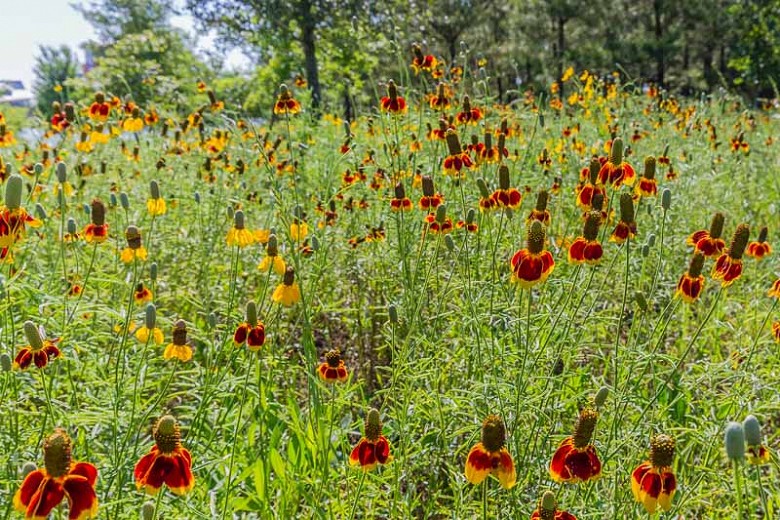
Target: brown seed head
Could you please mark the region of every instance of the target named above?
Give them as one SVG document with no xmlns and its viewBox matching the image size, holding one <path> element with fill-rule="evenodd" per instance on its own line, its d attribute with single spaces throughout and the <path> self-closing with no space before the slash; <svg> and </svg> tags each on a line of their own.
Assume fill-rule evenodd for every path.
<svg viewBox="0 0 780 520">
<path fill-rule="evenodd" d="M 538 194 L 535 208 L 537 211 L 544 212 L 547 208 L 549 197 L 549 193 L 545 190 L 541 190 Z"/>
<path fill-rule="evenodd" d="M 129 225 L 126 229 L 125 234 L 128 246 L 131 249 L 136 250 L 140 248 L 142 244 L 141 235 L 140 230 L 134 225 Z"/>
<path fill-rule="evenodd" d="M 483 446 L 488 452 L 493 453 L 500 451 L 505 446 L 506 438 L 506 429 L 503 421 L 499 416 L 491 414 L 484 421 L 482 426 L 481 441 Z"/>
<path fill-rule="evenodd" d="M 187 329 L 186 324 L 183 320 L 179 320 L 174 324 L 174 328 L 172 333 L 173 339 L 173 344 L 177 346 L 183 346 L 187 344 Z"/>
<path fill-rule="evenodd" d="M 289 266 L 287 266 L 283 279 L 283 281 L 284 285 L 288 286 L 292 286 L 294 284 L 295 278 L 295 272 L 293 267 Z"/>
<path fill-rule="evenodd" d="M 405 198 L 406 197 L 405 193 L 405 189 L 403 183 L 399 181 L 395 186 L 394 190 L 395 196 L 396 199 L 401 200 Z"/>
<path fill-rule="evenodd" d="M 705 257 L 700 252 L 695 253 L 690 262 L 688 270 L 688 275 L 693 278 L 700 276 L 703 269 Z"/>
<path fill-rule="evenodd" d="M 508 190 L 510 187 L 510 176 L 508 167 L 505 164 L 501 164 L 498 171 L 499 175 L 499 188 L 503 190 Z"/>
<path fill-rule="evenodd" d="M 749 241 L 750 229 L 747 224 L 742 223 L 737 226 L 732 239 L 729 250 L 729 255 L 733 260 L 741 259 Z"/>
<path fill-rule="evenodd" d="M 180 445 L 180 428 L 175 418 L 170 415 L 165 415 L 159 419 L 154 429 L 153 436 L 159 451 L 164 454 L 169 454 L 174 452 Z"/>
<path fill-rule="evenodd" d="M 597 211 L 592 211 L 587 214 L 585 223 L 583 227 L 583 237 L 588 241 L 595 241 L 598 237 L 599 230 L 601 223 L 601 213 Z"/>
<path fill-rule="evenodd" d="M 366 417 L 365 426 L 365 437 L 370 441 L 374 442 L 378 440 L 381 435 L 382 429 L 382 423 L 380 417 L 379 411 L 371 407 Z"/>
<path fill-rule="evenodd" d="M 106 210 L 105 206 L 103 202 L 96 198 L 92 201 L 91 206 L 91 219 L 92 223 L 96 226 L 101 226 L 105 224 L 105 216 Z"/>
<path fill-rule="evenodd" d="M 72 442 L 66 431 L 58 427 L 52 434 L 45 439 L 43 446 L 45 470 L 48 475 L 54 478 L 64 477 L 70 471 L 72 460 L 71 450 Z"/>
<path fill-rule="evenodd" d="M 656 170 L 656 160 L 654 156 L 649 155 L 645 158 L 644 163 L 644 173 L 643 175 L 645 179 L 651 180 L 655 178 Z"/>
<path fill-rule="evenodd" d="M 599 414 L 596 410 L 587 407 L 581 410 L 575 428 L 573 439 L 574 446 L 577 448 L 584 448 L 590 444 L 595 428 Z"/>
<path fill-rule="evenodd" d="M 618 137 L 613 139 L 611 149 L 609 161 L 614 165 L 620 165 L 623 161 L 623 153 L 624 147 L 622 139 Z"/>
<path fill-rule="evenodd" d="M 723 230 L 725 218 L 722 212 L 718 212 L 713 215 L 709 232 L 711 238 L 717 239 L 721 237 Z"/>
<path fill-rule="evenodd" d="M 432 178 L 429 176 L 422 176 L 422 185 L 423 195 L 427 197 L 432 197 L 435 193 L 434 184 Z"/>
<path fill-rule="evenodd" d="M 650 461 L 653 466 L 658 468 L 671 466 L 674 458 L 676 444 L 674 438 L 665 434 L 658 434 L 651 439 Z"/>
<path fill-rule="evenodd" d="M 458 155 L 462 153 L 462 149 L 457 133 L 452 129 L 448 129 L 445 135 L 448 147 L 449 155 Z"/>
<path fill-rule="evenodd" d="M 325 356 L 326 361 L 329 367 L 333 368 L 337 368 L 341 361 L 340 351 L 337 349 L 332 349 L 327 352 Z"/>
<path fill-rule="evenodd" d="M 764 225 L 760 230 L 759 235 L 757 240 L 759 243 L 763 243 L 767 241 L 768 235 L 768 228 Z"/>
<path fill-rule="evenodd" d="M 546 234 L 543 226 L 538 220 L 534 220 L 529 227 L 527 237 L 527 248 L 530 253 L 535 254 L 540 254 L 544 249 Z"/>
<path fill-rule="evenodd" d="M 621 211 L 620 220 L 623 222 L 629 224 L 634 222 L 634 206 L 632 197 L 630 193 L 622 193 L 620 200 L 620 213 Z"/>
</svg>

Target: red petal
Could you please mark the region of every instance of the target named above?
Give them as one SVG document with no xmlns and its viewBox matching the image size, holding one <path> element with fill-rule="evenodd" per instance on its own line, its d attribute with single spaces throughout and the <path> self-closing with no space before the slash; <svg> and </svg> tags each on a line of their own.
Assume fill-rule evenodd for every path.
<svg viewBox="0 0 780 520">
<path fill-rule="evenodd" d="M 69 515 L 69 520 L 79 520 L 83 518 L 93 517 L 92 513 L 97 513 L 97 497 L 95 491 L 86 478 L 82 476 L 75 475 L 66 477 L 63 487 L 68 499 L 70 508 Z"/>
</svg>

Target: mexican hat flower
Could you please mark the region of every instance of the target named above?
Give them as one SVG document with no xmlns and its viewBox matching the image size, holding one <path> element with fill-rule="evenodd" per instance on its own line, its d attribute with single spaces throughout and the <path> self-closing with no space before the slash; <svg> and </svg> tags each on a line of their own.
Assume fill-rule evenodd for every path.
<svg viewBox="0 0 780 520">
<path fill-rule="evenodd" d="M 583 234 L 575 239 L 570 246 L 568 250 L 568 258 L 569 262 L 576 264 L 586 263 L 591 264 L 597 264 L 601 259 L 603 255 L 603 249 L 598 239 L 598 235 L 601 222 L 601 212 L 591 211 L 586 214 L 586 220 L 583 227 Z"/>
<path fill-rule="evenodd" d="M 581 409 L 575 428 L 574 434 L 563 439 L 555 453 L 550 464 L 549 471 L 553 481 L 573 483 L 584 482 L 599 478 L 601 474 L 601 463 L 595 448 L 592 442 L 592 438 L 598 418 L 598 412 L 594 409 L 588 407 Z"/>
<path fill-rule="evenodd" d="M 127 247 L 122 250 L 121 256 L 121 260 L 126 263 L 130 263 L 135 260 L 139 260 L 143 261 L 147 259 L 147 250 L 142 244 L 141 231 L 134 225 L 130 225 L 126 228 L 125 235 L 127 243 Z"/>
<path fill-rule="evenodd" d="M 554 494 L 550 491 L 546 491 L 543 495 L 538 504 L 537 508 L 531 515 L 530 520 L 577 520 L 576 516 L 568 512 L 557 509 L 557 502 Z"/>
<path fill-rule="evenodd" d="M 764 444 L 762 438 L 760 424 L 756 416 L 750 415 L 745 418 L 742 424 L 744 432 L 744 436 L 747 447 L 747 459 L 750 464 L 757 465 L 761 465 L 769 463 L 771 458 L 770 452 Z"/>
<path fill-rule="evenodd" d="M 83 235 L 86 242 L 91 243 L 100 243 L 105 242 L 108 237 L 108 225 L 105 221 L 105 217 L 106 209 L 104 203 L 98 199 L 94 199 L 91 204 L 91 209 L 90 213 L 91 223 L 86 226 L 83 232 Z"/>
<path fill-rule="evenodd" d="M 549 226 L 551 218 L 550 213 L 547 207 L 549 200 L 549 194 L 546 190 L 542 190 L 537 194 L 537 198 L 535 206 L 527 217 L 526 221 L 529 223 L 537 220 L 545 226 Z"/>
<path fill-rule="evenodd" d="M 139 305 L 153 301 L 153 293 L 143 282 L 139 282 L 136 286 L 134 292 L 134 299 L 135 303 Z"/>
<path fill-rule="evenodd" d="M 648 197 L 657 195 L 657 182 L 655 177 L 656 171 L 656 161 L 654 156 L 647 156 L 644 161 L 644 172 L 635 188 L 635 197 Z"/>
<path fill-rule="evenodd" d="M 771 245 L 767 242 L 768 230 L 767 226 L 763 226 L 760 231 L 757 241 L 753 241 L 748 244 L 745 254 L 750 257 L 760 260 L 772 253 Z"/>
<path fill-rule="evenodd" d="M 443 172 L 448 175 L 459 176 L 463 175 L 464 168 L 471 168 L 474 164 L 468 153 L 463 150 L 457 134 L 454 130 L 451 129 L 446 132 L 446 140 L 449 154 L 444 159 L 442 163 Z"/>
<path fill-rule="evenodd" d="M 348 378 L 348 373 L 340 353 L 339 349 L 332 349 L 327 352 L 325 356 L 325 361 L 320 364 L 318 368 L 318 375 L 323 381 L 331 383 L 336 382 L 345 382 Z"/>
<path fill-rule="evenodd" d="M 272 295 L 272 301 L 288 307 L 293 305 L 301 300 L 300 288 L 295 280 L 295 272 L 292 266 L 288 266 L 284 275 L 282 283 L 276 287 Z"/>
<path fill-rule="evenodd" d="M 153 217 L 164 215 L 167 210 L 165 199 L 161 197 L 161 195 L 158 182 L 155 180 L 150 181 L 150 197 L 146 203 L 148 214 Z"/>
<path fill-rule="evenodd" d="M 578 188 L 577 192 L 576 205 L 586 211 L 592 210 L 592 202 L 594 195 L 599 194 L 603 196 L 605 192 L 604 187 L 598 184 L 598 174 L 601 167 L 601 163 L 595 156 L 591 161 L 589 168 L 584 169 L 587 173 L 584 183 Z"/>
<path fill-rule="evenodd" d="M 695 247 L 695 252 L 701 252 L 705 257 L 709 257 L 719 255 L 725 247 L 725 242 L 721 237 L 723 229 L 725 218 L 723 214 L 719 212 L 714 214 L 711 223 L 709 230 L 699 230 L 690 235 L 687 240 L 687 244 Z"/>
<path fill-rule="evenodd" d="M 483 115 L 482 111 L 478 108 L 471 106 L 469 95 L 464 95 L 462 100 L 461 109 L 456 116 L 456 120 L 458 124 L 468 124 L 475 125 L 482 119 Z"/>
<path fill-rule="evenodd" d="M 398 90 L 394 80 L 389 80 L 387 84 L 387 96 L 382 97 L 380 101 L 380 107 L 382 111 L 392 114 L 399 114 L 407 112 L 407 107 L 405 99 L 398 95 Z"/>
<path fill-rule="evenodd" d="M 183 362 L 189 361 L 192 357 L 192 349 L 188 343 L 186 323 L 182 320 L 178 320 L 174 325 L 172 342 L 167 345 L 163 354 L 164 359 L 177 359 Z"/>
<path fill-rule="evenodd" d="M 448 88 L 446 84 L 440 82 L 437 87 L 437 90 L 435 94 L 431 95 L 428 101 L 431 109 L 438 110 L 445 110 L 451 106 L 451 100 L 448 94 Z"/>
<path fill-rule="evenodd" d="M 513 459 L 506 447 L 506 429 L 503 421 L 498 415 L 489 415 L 483 423 L 480 442 L 473 446 L 466 459 L 465 472 L 466 479 L 472 484 L 476 485 L 481 483 L 490 475 L 496 477 L 503 488 L 510 489 L 516 484 L 516 473 Z"/>
<path fill-rule="evenodd" d="M 149 303 L 146 307 L 145 312 L 144 324 L 135 331 L 135 336 L 138 341 L 145 344 L 151 338 L 155 344 L 160 345 L 164 343 L 164 336 L 162 330 L 156 326 L 156 308 L 154 304 Z"/>
<path fill-rule="evenodd" d="M 353 449 L 349 458 L 349 464 L 353 466 L 359 465 L 365 472 L 373 469 L 379 464 L 385 464 L 391 461 L 390 446 L 388 441 L 382 434 L 382 424 L 378 410 L 372 408 L 369 411 L 365 423 L 364 435 Z"/>
<path fill-rule="evenodd" d="M 21 207 L 21 200 L 23 188 L 23 179 L 18 174 L 12 174 L 6 182 L 5 201 L 5 206 L 0 208 L 0 248 L 8 248 L 24 239 L 26 232 L 26 226 L 35 227 L 40 227 L 42 222 L 27 213 L 25 209 Z"/>
<path fill-rule="evenodd" d="M 624 145 L 622 139 L 618 137 L 612 140 L 610 155 L 608 159 L 602 166 L 599 172 L 599 180 L 600 184 L 605 185 L 609 184 L 616 189 L 624 185 L 632 186 L 634 182 L 636 175 L 632 166 L 623 160 Z"/>
<path fill-rule="evenodd" d="M 432 178 L 429 176 L 423 176 L 421 181 L 423 194 L 419 202 L 420 208 L 427 211 L 433 211 L 445 201 L 441 194 L 435 192 L 434 184 Z"/>
<path fill-rule="evenodd" d="M 778 278 L 772 285 L 767 294 L 768 294 L 769 297 L 778 298 L 780 299 L 780 278 Z"/>
<path fill-rule="evenodd" d="M 28 344 L 20 349 L 14 361 L 14 365 L 21 369 L 25 369 L 29 367 L 34 363 L 37 368 L 44 368 L 50 360 L 59 356 L 60 351 L 56 344 L 60 338 L 47 339 L 43 327 L 37 327 L 29 320 L 24 323 L 24 331 Z"/>
<path fill-rule="evenodd" d="M 420 45 L 415 42 L 412 46 L 413 60 L 412 58 L 411 66 L 415 73 L 416 74 L 422 71 L 431 72 L 437 67 L 437 59 L 432 55 L 426 55 L 424 54 Z"/>
<path fill-rule="evenodd" d="M 97 92 L 94 97 L 94 102 L 89 106 L 88 115 L 92 121 L 103 122 L 107 120 L 112 106 L 106 102 L 105 95 L 103 92 Z"/>
<path fill-rule="evenodd" d="M 280 87 L 280 93 L 274 105 L 273 110 L 274 114 L 280 115 L 283 114 L 288 114 L 293 115 L 299 113 L 301 110 L 301 105 L 297 100 L 293 98 L 292 94 L 289 89 L 284 83 Z"/>
<path fill-rule="evenodd" d="M 499 188 L 490 195 L 490 198 L 493 202 L 492 207 L 515 209 L 520 206 L 522 199 L 522 195 L 516 188 L 510 187 L 510 183 L 509 168 L 504 164 L 499 165 Z"/>
<path fill-rule="evenodd" d="M 154 429 L 153 434 L 155 444 L 148 453 L 139 460 L 134 469 L 134 474 L 136 486 L 139 490 L 143 489 L 147 494 L 156 495 L 163 485 L 167 486 L 175 495 L 185 495 L 194 488 L 195 479 L 192 473 L 192 460 L 189 451 L 181 445 L 180 429 L 174 417 L 167 415 L 159 419 Z"/>
<path fill-rule="evenodd" d="M 240 346 L 246 343 L 247 346 L 250 351 L 257 351 L 263 346 L 266 337 L 264 323 L 257 318 L 257 310 L 255 302 L 251 301 L 246 304 L 246 321 L 239 324 L 234 333 L 233 339 L 236 346 Z"/>
<path fill-rule="evenodd" d="M 391 211 L 396 212 L 401 212 L 410 211 L 413 207 L 411 200 L 406 195 L 403 183 L 399 181 L 394 188 L 394 196 L 390 202 Z"/>
<path fill-rule="evenodd" d="M 691 303 L 698 299 L 704 287 L 705 279 L 701 273 L 703 268 L 705 257 L 701 252 L 696 252 L 692 258 L 687 272 L 679 279 L 675 295 L 682 297 L 684 302 Z"/>
<path fill-rule="evenodd" d="M 516 282 L 523 288 L 530 288 L 539 283 L 543 283 L 553 271 L 555 264 L 552 254 L 545 249 L 546 234 L 542 225 L 539 221 L 533 221 L 529 227 L 526 243 L 526 247 L 517 251 L 510 260 L 510 264 L 512 271 L 512 281 Z"/>
<path fill-rule="evenodd" d="M 279 275 L 283 275 L 286 270 L 286 266 L 285 262 L 279 254 L 278 247 L 278 241 L 275 234 L 271 234 L 266 245 L 266 255 L 258 266 L 258 271 L 267 272 L 272 269 Z"/>
<path fill-rule="evenodd" d="M 749 238 L 750 229 L 748 225 L 744 224 L 739 224 L 734 233 L 731 243 L 727 252 L 720 255 L 717 260 L 713 268 L 712 277 L 721 281 L 722 287 L 727 287 L 742 275 L 743 267 L 742 260 Z"/>
<path fill-rule="evenodd" d="M 632 491 L 636 501 L 641 503 L 649 514 L 654 515 L 659 506 L 663 511 L 669 511 L 674 494 L 677 488 L 677 482 L 671 466 L 675 455 L 675 441 L 670 435 L 660 434 L 651 439 L 650 458 L 638 466 L 632 473 Z"/>
<path fill-rule="evenodd" d="M 44 467 L 28 473 L 13 499 L 14 508 L 25 515 L 24 518 L 30 520 L 45 520 L 63 500 L 67 499 L 69 507 L 68 520 L 84 520 L 98 517 L 98 500 L 94 489 L 97 478 L 97 469 L 92 464 L 84 462 L 72 462 L 72 442 L 65 430 L 57 429 L 43 442 Z"/>
<path fill-rule="evenodd" d="M 622 193 L 620 199 L 620 219 L 615 229 L 610 236 L 610 241 L 621 244 L 630 239 L 634 238 L 637 232 L 637 228 L 634 215 L 634 207 L 631 195 L 627 193 Z"/>
<path fill-rule="evenodd" d="M 242 210 L 236 210 L 233 215 L 233 225 L 226 235 L 226 243 L 230 246 L 237 246 L 241 248 L 251 245 L 256 241 L 256 237 L 250 230 L 246 228 L 245 221 L 245 216 Z"/>
</svg>

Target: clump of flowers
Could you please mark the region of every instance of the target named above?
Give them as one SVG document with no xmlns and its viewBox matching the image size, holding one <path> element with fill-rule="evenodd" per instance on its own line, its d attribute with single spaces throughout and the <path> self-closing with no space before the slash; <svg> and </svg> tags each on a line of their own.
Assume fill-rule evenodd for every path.
<svg viewBox="0 0 780 520">
<path fill-rule="evenodd" d="M 512 457 L 506 448 L 506 429 L 503 421 L 498 415 L 490 415 L 483 421 L 481 439 L 470 451 L 466 459 L 465 472 L 466 479 L 472 484 L 476 485 L 481 483 L 490 475 L 496 477 L 503 488 L 510 489 L 516 484 L 516 472 Z"/>
</svg>

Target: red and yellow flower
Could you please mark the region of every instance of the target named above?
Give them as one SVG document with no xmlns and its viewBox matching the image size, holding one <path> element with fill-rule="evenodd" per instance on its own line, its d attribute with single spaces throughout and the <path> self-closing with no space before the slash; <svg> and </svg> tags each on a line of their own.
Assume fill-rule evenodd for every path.
<svg viewBox="0 0 780 520">
<path fill-rule="evenodd" d="M 636 501 L 641 503 L 649 514 L 655 514 L 659 506 L 664 511 L 670 511 L 673 497 L 677 487 L 677 482 L 671 466 L 675 455 L 675 441 L 670 435 L 660 434 L 653 437 L 651 441 L 650 459 L 639 465 L 632 473 L 632 491 Z"/>
<path fill-rule="evenodd" d="M 60 351 L 56 344 L 60 338 L 48 339 L 42 327 L 37 327 L 30 321 L 25 321 L 23 328 L 28 344 L 20 349 L 15 358 L 14 365 L 20 369 L 25 369 L 29 367 L 34 363 L 37 368 L 44 368 L 50 360 L 59 356 Z"/>
<path fill-rule="evenodd" d="M 577 520 L 576 516 L 566 511 L 562 511 L 557 508 L 557 502 L 554 494 L 550 491 L 546 491 L 540 500 L 536 509 L 531 515 L 530 520 Z"/>
<path fill-rule="evenodd" d="M 675 295 L 682 297 L 684 302 L 691 303 L 697 300 L 700 296 L 705 283 L 705 279 L 702 273 L 705 257 L 701 252 L 695 252 L 686 273 L 679 279 L 676 290 Z"/>
<path fill-rule="evenodd" d="M 557 482 L 565 482 L 572 483 L 585 482 L 601 477 L 601 462 L 596 451 L 595 447 L 592 443 L 592 438 L 598 418 L 598 411 L 587 407 L 580 411 L 573 435 L 565 438 L 560 444 L 554 455 L 550 464 L 549 471 L 552 479 Z"/>
<path fill-rule="evenodd" d="M 13 497 L 14 509 L 24 514 L 24 518 L 30 520 L 45 520 L 63 500 L 67 499 L 69 510 L 68 519 L 73 520 L 84 520 L 97 517 L 98 511 L 98 500 L 94 489 L 97 479 L 97 469 L 91 463 L 72 461 L 72 442 L 65 430 L 57 429 L 44 440 L 43 447 L 45 466 L 28 473 L 20 488 Z"/>
<path fill-rule="evenodd" d="M 622 193 L 620 199 L 620 219 L 615 229 L 610 236 L 610 241 L 621 244 L 630 239 L 634 238 L 637 232 L 637 228 L 634 216 L 634 212 L 633 199 L 629 193 Z"/>
<path fill-rule="evenodd" d="M 394 196 L 390 202 L 391 211 L 396 212 L 403 212 L 410 211 L 413 207 L 411 200 L 406 195 L 403 183 L 399 181 L 394 188 Z"/>
<path fill-rule="evenodd" d="M 655 177 L 656 169 L 656 159 L 652 156 L 646 156 L 644 163 L 644 172 L 637 185 L 634 193 L 635 197 L 648 197 L 657 195 L 657 182 Z"/>
<path fill-rule="evenodd" d="M 727 252 L 719 256 L 713 268 L 712 277 L 721 281 L 722 287 L 727 287 L 742 275 L 743 267 L 742 259 L 749 239 L 749 226 L 745 224 L 739 224 L 735 231 L 729 248 Z"/>
<path fill-rule="evenodd" d="M 448 87 L 443 83 L 439 83 L 437 89 L 436 93 L 431 95 L 428 101 L 431 109 L 438 110 L 447 110 L 451 105 L 451 99 Z"/>
<path fill-rule="evenodd" d="M 446 132 L 446 140 L 448 147 L 449 154 L 445 158 L 442 163 L 443 172 L 448 175 L 461 176 L 463 168 L 471 168 L 474 164 L 470 156 L 462 147 L 457 134 L 454 130 L 451 129 Z"/>
<path fill-rule="evenodd" d="M 516 471 L 512 457 L 506 447 L 506 429 L 503 421 L 498 415 L 489 415 L 483 423 L 480 442 L 473 446 L 467 457 L 465 467 L 465 477 L 472 484 L 477 485 L 481 483 L 490 475 L 496 477 L 503 489 L 511 489 L 516 483 Z"/>
<path fill-rule="evenodd" d="M 615 138 L 612 142 L 610 156 L 608 160 L 604 163 L 599 172 L 599 180 L 600 184 L 605 185 L 609 184 L 616 189 L 623 185 L 631 186 L 635 181 L 636 175 L 632 166 L 623 160 L 623 143 L 621 138 Z"/>
<path fill-rule="evenodd" d="M 192 459 L 188 450 L 182 446 L 179 426 L 174 417 L 167 415 L 159 419 L 154 429 L 153 434 L 155 444 L 148 453 L 141 458 L 135 466 L 134 473 L 136 487 L 151 495 L 156 495 L 165 484 L 174 494 L 181 496 L 186 494 L 194 488 L 195 479 L 192 473 Z"/>
<path fill-rule="evenodd" d="M 91 120 L 101 122 L 107 121 L 112 106 L 106 102 L 104 92 L 97 92 L 95 95 L 95 101 L 89 106 L 88 115 Z"/>
<path fill-rule="evenodd" d="M 301 110 L 301 105 L 297 100 L 293 98 L 292 94 L 286 85 L 282 84 L 280 87 L 280 92 L 274 105 L 273 112 L 278 115 L 286 114 L 293 115 L 299 113 Z"/>
<path fill-rule="evenodd" d="M 364 435 L 353 449 L 349 458 L 349 464 L 353 466 L 359 465 L 365 472 L 373 469 L 379 464 L 385 464 L 391 461 L 390 446 L 388 441 L 382 434 L 382 424 L 378 410 L 371 408 L 366 417 Z"/>
<path fill-rule="evenodd" d="M 709 230 L 700 230 L 693 233 L 687 240 L 687 244 L 695 247 L 695 252 L 701 252 L 705 257 L 709 257 L 719 255 L 725 247 L 725 242 L 721 237 L 723 229 L 725 218 L 723 214 L 719 212 L 714 214 Z"/>
<path fill-rule="evenodd" d="M 545 249 L 546 234 L 542 225 L 539 221 L 533 221 L 529 227 L 526 247 L 517 251 L 510 260 L 510 264 L 512 271 L 512 281 L 517 283 L 523 288 L 530 288 L 545 281 L 554 269 L 555 264 L 552 254 Z"/>
<path fill-rule="evenodd" d="M 597 264 L 601 259 L 603 255 L 603 248 L 598 239 L 599 228 L 601 223 L 601 213 L 592 211 L 587 213 L 582 236 L 576 238 L 569 247 L 568 252 L 568 261 L 575 264 L 587 263 L 593 265 Z"/>
<path fill-rule="evenodd" d="M 748 244 L 745 254 L 750 257 L 760 260 L 772 253 L 771 245 L 767 241 L 768 230 L 766 226 L 761 228 L 757 241 L 753 241 Z"/>
<path fill-rule="evenodd" d="M 421 71 L 431 72 L 435 69 L 438 63 L 437 59 L 432 55 L 424 55 L 419 44 L 415 43 L 412 46 L 413 58 L 411 64 L 411 66 L 416 75 Z"/>
<path fill-rule="evenodd" d="M 458 124 L 468 124 L 475 125 L 482 119 L 483 115 L 482 111 L 478 108 L 471 106 L 469 95 L 464 95 L 462 102 L 461 109 L 456 116 L 456 120 Z"/>
<path fill-rule="evenodd" d="M 387 86 L 388 95 L 381 98 L 380 105 L 381 110 L 393 114 L 399 114 L 407 112 L 407 107 L 405 99 L 398 95 L 398 90 L 394 80 L 389 80 Z"/>
<path fill-rule="evenodd" d="M 499 188 L 490 195 L 491 202 L 490 207 L 494 207 L 515 209 L 520 206 L 522 199 L 522 195 L 516 188 L 510 187 L 510 179 L 508 167 L 504 164 L 499 166 Z"/>
<path fill-rule="evenodd" d="M 256 305 L 253 301 L 249 301 L 246 307 L 246 320 L 238 325 L 233 336 L 233 340 L 236 346 L 240 346 L 246 343 L 249 350 L 254 352 L 259 350 L 265 342 L 266 336 L 264 323 L 258 319 Z"/>
<path fill-rule="evenodd" d="M 6 180 L 5 203 L 5 207 L 0 207 L 0 248 L 8 248 L 23 240 L 26 234 L 26 226 L 35 227 L 40 227 L 42 222 L 28 214 L 26 210 L 21 207 L 21 201 L 23 186 L 23 180 L 19 175 L 13 174 Z"/>
<path fill-rule="evenodd" d="M 91 204 L 91 211 L 90 213 L 91 223 L 84 228 L 83 235 L 86 242 L 91 243 L 100 243 L 105 242 L 108 237 L 108 225 L 105 221 L 105 216 L 106 208 L 102 201 L 98 199 L 94 199 Z"/>
<path fill-rule="evenodd" d="M 151 302 L 153 298 L 153 292 L 141 282 L 137 284 L 134 293 L 134 300 L 137 305 L 145 303 Z"/>
<path fill-rule="evenodd" d="M 345 382 L 348 378 L 348 373 L 340 353 L 339 349 L 334 349 L 327 352 L 325 356 L 325 361 L 320 364 L 318 368 L 318 375 L 323 381 L 331 383 L 336 382 Z"/>
<path fill-rule="evenodd" d="M 423 176 L 421 180 L 423 194 L 419 201 L 419 205 L 421 209 L 428 211 L 434 210 L 444 202 L 444 197 L 440 194 L 435 192 L 434 184 L 432 178 L 429 176 Z"/>
<path fill-rule="evenodd" d="M 768 294 L 769 297 L 779 298 L 780 300 L 780 278 L 778 278 L 772 285 L 767 294 Z"/>
</svg>

